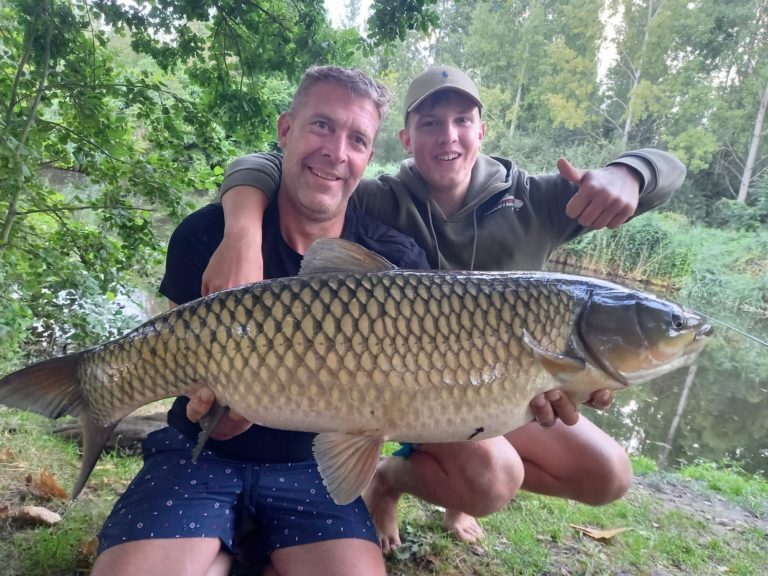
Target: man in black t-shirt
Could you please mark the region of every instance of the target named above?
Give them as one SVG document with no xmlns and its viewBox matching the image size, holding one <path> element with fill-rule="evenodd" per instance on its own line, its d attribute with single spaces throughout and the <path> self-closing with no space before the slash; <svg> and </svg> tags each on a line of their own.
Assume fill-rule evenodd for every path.
<svg viewBox="0 0 768 576">
<path fill-rule="evenodd" d="M 362 498 L 344 506 L 334 504 L 322 482 L 312 452 L 313 433 L 277 430 L 249 423 L 232 413 L 218 426 L 196 465 L 190 459 L 200 427 L 188 417 L 188 397 L 177 398 L 168 416 L 169 427 L 150 435 L 143 445 L 144 466 L 117 503 L 100 533 L 100 553 L 92 575 L 227 575 L 232 555 L 239 553 L 237 536 L 246 521 L 255 529 L 244 555 L 268 560 L 267 575 L 327 574 L 356 576 L 386 574 L 374 527 Z M 265 256 L 264 278 L 297 275 L 304 251 L 318 238 L 340 237 L 360 243 L 403 268 L 429 268 L 425 254 L 414 240 L 346 206 L 373 154 L 373 142 L 389 98 L 386 89 L 359 72 L 330 66 L 308 69 L 288 111 L 278 119 L 278 138 L 284 152 L 283 175 L 278 202 L 264 215 L 261 251 Z M 168 249 L 166 271 L 160 290 L 174 306 L 200 297 L 203 272 L 226 233 L 221 205 L 211 204 L 188 216 L 173 233 Z"/>
</svg>

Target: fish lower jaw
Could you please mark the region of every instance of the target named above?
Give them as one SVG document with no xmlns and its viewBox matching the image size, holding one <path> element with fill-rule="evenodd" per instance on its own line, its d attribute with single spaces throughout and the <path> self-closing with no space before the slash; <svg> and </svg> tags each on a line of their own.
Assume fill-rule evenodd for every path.
<svg viewBox="0 0 768 576">
<path fill-rule="evenodd" d="M 627 381 L 631 385 L 641 384 L 655 379 L 663 375 L 693 363 L 698 353 L 688 356 L 682 356 L 671 362 L 652 368 L 635 372 L 630 374 L 625 374 Z"/>
</svg>

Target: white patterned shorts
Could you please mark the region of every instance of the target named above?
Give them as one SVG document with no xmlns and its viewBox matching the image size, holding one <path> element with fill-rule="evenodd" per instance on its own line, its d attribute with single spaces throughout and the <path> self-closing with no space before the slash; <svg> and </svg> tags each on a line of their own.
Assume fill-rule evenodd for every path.
<svg viewBox="0 0 768 576">
<path fill-rule="evenodd" d="M 190 458 L 194 442 L 171 427 L 151 433 L 143 443 L 144 466 L 117 502 L 99 534 L 99 553 L 113 546 L 132 541 L 162 538 L 218 538 L 226 549 L 237 555 L 240 542 L 239 533 L 245 525 L 249 525 L 248 546 L 247 557 L 265 557 L 280 548 L 334 539 L 356 538 L 368 540 L 378 545 L 375 530 L 362 498 L 342 507 L 334 503 L 323 484 L 314 460 L 293 463 L 257 464 L 222 458 L 205 449 L 195 465 Z"/>
</svg>

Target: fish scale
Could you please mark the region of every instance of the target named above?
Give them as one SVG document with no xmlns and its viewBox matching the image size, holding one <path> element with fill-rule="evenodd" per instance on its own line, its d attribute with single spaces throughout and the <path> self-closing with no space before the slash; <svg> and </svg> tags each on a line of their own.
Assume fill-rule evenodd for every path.
<svg viewBox="0 0 768 576">
<path fill-rule="evenodd" d="M 404 394 L 390 414 L 413 441 L 433 441 L 432 434 L 423 432 L 424 413 L 412 395 L 429 395 L 424 404 L 447 416 L 433 434 L 441 435 L 464 419 L 472 420 L 472 410 L 455 402 L 454 396 L 443 390 L 455 386 L 466 388 L 461 398 L 474 404 L 504 389 L 506 375 L 518 373 L 507 365 L 518 362 L 526 371 L 534 362 L 521 343 L 523 329 L 540 336 L 541 345 L 563 350 L 568 334 L 559 327 L 568 325 L 579 304 L 559 290 L 525 289 L 518 284 L 486 276 L 481 286 L 478 277 L 457 274 L 435 275 L 395 271 L 371 275 L 329 274 L 264 283 L 177 308 L 122 339 L 86 353 L 80 376 L 95 422 L 105 426 L 159 396 L 179 395 L 196 382 L 207 382 L 222 401 L 262 424 L 278 427 L 310 426 L 314 430 L 328 419 L 323 410 L 334 408 L 345 413 L 349 431 L 371 426 L 370 413 L 385 395 L 365 384 L 382 385 Z M 298 423 L 294 415 L 303 405 L 308 386 L 319 404 Z M 546 302 L 546 306 L 529 307 L 533 300 Z"/>
<path fill-rule="evenodd" d="M 82 487 L 115 423 L 135 409 L 157 399 L 190 393 L 203 383 L 212 389 L 218 401 L 256 423 L 275 428 L 317 432 L 314 449 L 320 471 L 334 500 L 343 504 L 357 496 L 374 471 L 382 443 L 388 439 L 418 443 L 475 440 L 503 434 L 530 420 L 529 402 L 537 393 L 557 387 L 582 400 L 600 388 L 621 389 L 635 379 L 647 379 L 693 361 L 709 328 L 698 317 L 673 304 L 609 283 L 587 278 L 543 273 L 416 272 L 399 270 L 359 246 L 336 239 L 313 243 L 305 258 L 300 276 L 266 281 L 208 296 L 163 313 L 121 338 L 85 352 L 46 361 L 0 378 L 0 402 L 51 416 L 81 415 L 84 423 L 84 463 L 75 493 Z"/>
</svg>

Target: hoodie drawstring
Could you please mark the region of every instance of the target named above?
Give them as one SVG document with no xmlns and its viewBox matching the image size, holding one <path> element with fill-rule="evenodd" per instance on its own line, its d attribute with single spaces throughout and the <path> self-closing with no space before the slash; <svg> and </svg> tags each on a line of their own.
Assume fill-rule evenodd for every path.
<svg viewBox="0 0 768 576">
<path fill-rule="evenodd" d="M 441 255 L 440 251 L 437 237 L 433 223 L 431 207 L 431 202 L 427 200 L 428 215 L 429 225 L 437 256 L 438 270 L 442 270 L 441 259 Z"/>
<path fill-rule="evenodd" d="M 477 245 L 478 232 L 477 223 L 477 207 L 473 211 L 473 245 L 472 256 L 470 266 L 470 271 L 474 271 L 474 267 Z"/>
</svg>

